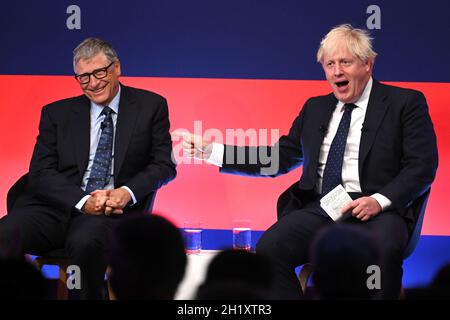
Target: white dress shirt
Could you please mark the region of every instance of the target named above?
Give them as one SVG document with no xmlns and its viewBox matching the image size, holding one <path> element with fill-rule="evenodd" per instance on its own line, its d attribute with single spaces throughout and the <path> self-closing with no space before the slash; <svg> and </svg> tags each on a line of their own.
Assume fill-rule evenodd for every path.
<svg viewBox="0 0 450 320">
<path fill-rule="evenodd" d="M 352 112 L 350 126 L 345 149 L 342 170 L 342 178 L 343 186 L 347 192 L 361 192 L 361 188 L 359 178 L 358 164 L 359 158 L 359 148 L 363 124 L 374 79 L 370 78 L 360 98 L 354 103 L 357 107 Z M 331 117 L 327 131 L 320 149 L 318 164 L 318 177 L 316 185 L 316 192 L 320 195 L 322 186 L 322 179 L 327 158 L 332 141 L 336 133 L 344 111 L 344 102 L 338 101 L 335 109 Z M 206 161 L 211 164 L 221 167 L 223 165 L 224 145 L 214 142 L 211 155 Z M 376 193 L 371 196 L 377 200 L 384 211 L 391 205 L 391 201 L 386 197 L 378 193 Z"/>
<path fill-rule="evenodd" d="M 104 120 L 106 116 L 101 114 L 104 106 L 99 105 L 91 101 L 90 112 L 90 147 L 88 164 L 82 180 L 81 189 L 85 190 L 93 165 L 95 155 L 101 134 L 101 124 Z M 110 108 L 114 111 L 111 115 L 113 123 L 113 137 L 112 158 L 110 171 L 111 173 L 110 179 L 108 183 L 104 188 L 104 190 L 110 190 L 114 189 L 114 178 L 113 174 L 114 166 L 114 154 L 115 136 L 117 120 L 119 110 L 119 106 L 121 89 L 119 85 L 119 91 L 108 106 Z M 86 195 L 74 206 L 81 211 L 81 209 L 90 196 Z M 136 199 L 131 189 L 126 186 L 121 186 L 129 192 L 132 198 L 133 204 L 136 204 Z"/>
</svg>

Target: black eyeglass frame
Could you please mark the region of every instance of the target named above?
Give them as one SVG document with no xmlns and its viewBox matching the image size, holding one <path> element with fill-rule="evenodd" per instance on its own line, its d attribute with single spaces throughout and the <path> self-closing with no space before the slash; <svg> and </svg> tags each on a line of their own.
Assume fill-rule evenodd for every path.
<svg viewBox="0 0 450 320">
<path fill-rule="evenodd" d="M 117 61 L 113 61 L 107 66 L 102 68 L 96 69 L 89 73 L 85 73 L 77 75 L 77 74 L 74 75 L 75 79 L 81 84 L 87 84 L 90 82 L 91 76 L 91 75 L 95 77 L 97 79 L 101 79 L 105 78 L 108 74 L 108 69 Z M 82 82 L 81 79 L 80 81 L 81 77 L 86 77 L 87 75 L 88 79 L 89 80 Z M 98 76 L 96 75 L 100 72 L 104 72 L 105 73 L 104 76 Z"/>
</svg>

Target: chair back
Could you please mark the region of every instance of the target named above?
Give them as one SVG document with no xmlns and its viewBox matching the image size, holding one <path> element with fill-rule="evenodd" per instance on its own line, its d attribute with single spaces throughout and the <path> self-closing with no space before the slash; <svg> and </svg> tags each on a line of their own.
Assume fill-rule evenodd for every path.
<svg viewBox="0 0 450 320">
<path fill-rule="evenodd" d="M 296 192 L 298 189 L 298 181 L 296 181 L 279 196 L 277 202 L 277 216 L 278 220 L 284 216 L 290 210 L 287 208 L 292 206 L 292 202 L 294 198 L 293 196 Z"/>
<path fill-rule="evenodd" d="M 28 173 L 26 173 L 17 180 L 9 190 L 7 194 L 7 212 L 9 213 L 12 209 L 18 197 L 25 192 L 28 185 Z"/>
<path fill-rule="evenodd" d="M 405 249 L 403 257 L 405 259 L 411 255 L 415 249 L 420 238 L 426 207 L 429 197 L 431 189 L 430 188 L 425 192 L 418 198 L 412 203 L 408 210 L 412 210 L 412 212 L 415 222 L 411 231 L 408 243 Z"/>
</svg>

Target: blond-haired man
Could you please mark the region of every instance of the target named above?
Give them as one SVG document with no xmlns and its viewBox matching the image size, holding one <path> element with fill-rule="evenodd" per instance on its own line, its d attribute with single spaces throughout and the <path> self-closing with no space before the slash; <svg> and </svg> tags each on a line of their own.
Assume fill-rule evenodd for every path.
<svg viewBox="0 0 450 320">
<path fill-rule="evenodd" d="M 320 199 L 340 183 L 354 200 L 342 209 L 346 216 L 345 223 L 352 223 L 374 234 L 384 255 L 384 262 L 381 267 L 382 297 L 389 299 L 398 298 L 402 276 L 402 256 L 415 218 L 408 209 L 409 205 L 429 188 L 435 176 L 438 158 L 435 134 L 425 98 L 421 92 L 382 84 L 371 77 L 376 54 L 372 48 L 372 40 L 366 31 L 354 28 L 350 25 L 341 25 L 332 29 L 322 40 L 317 55 L 317 60 L 322 66 L 332 90 L 331 94 L 312 98 L 307 101 L 294 121 L 288 134 L 282 137 L 273 147 L 269 147 L 270 163 L 261 161 L 259 147 L 240 147 L 211 143 L 191 134 L 184 134 L 185 152 L 190 156 L 204 159 L 221 167 L 220 172 L 263 176 L 278 176 L 303 164 L 303 172 L 300 180 L 284 193 L 278 207 L 278 221 L 265 232 L 259 241 L 256 250 L 273 258 L 277 268 L 277 290 L 280 298 L 287 299 L 301 298 L 302 294 L 294 269 L 308 261 L 310 243 L 318 230 L 334 221 L 320 207 Z M 245 162 L 237 156 L 244 153 L 246 159 L 259 158 L 256 164 Z M 266 168 L 277 168 L 271 172 Z"/>
</svg>

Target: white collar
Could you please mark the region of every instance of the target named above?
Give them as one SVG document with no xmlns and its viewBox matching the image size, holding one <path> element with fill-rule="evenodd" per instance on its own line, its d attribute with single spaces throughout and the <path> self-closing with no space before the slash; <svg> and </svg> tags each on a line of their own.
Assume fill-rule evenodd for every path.
<svg viewBox="0 0 450 320">
<path fill-rule="evenodd" d="M 108 106 L 110 108 L 117 114 L 118 114 L 120 98 L 121 91 L 121 87 L 119 84 L 119 89 L 117 93 L 113 99 Z M 94 119 L 97 119 L 100 115 L 104 107 L 104 106 L 94 103 L 96 102 L 91 101 L 91 110 L 92 114 L 94 117 Z"/>
</svg>

